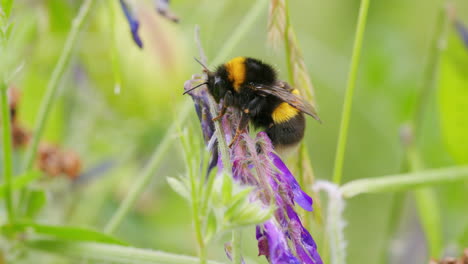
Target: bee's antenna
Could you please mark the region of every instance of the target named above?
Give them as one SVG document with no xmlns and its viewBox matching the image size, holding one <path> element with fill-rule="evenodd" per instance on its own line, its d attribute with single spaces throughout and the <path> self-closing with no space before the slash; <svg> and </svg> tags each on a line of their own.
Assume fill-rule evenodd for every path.
<svg viewBox="0 0 468 264">
<path fill-rule="evenodd" d="M 198 59 L 199 58 L 194 57 L 195 61 L 197 62 L 203 67 L 205 71 L 210 72 L 211 72 L 205 64 Z"/>
<path fill-rule="evenodd" d="M 208 84 L 208 82 L 203 82 L 205 83 L 202 83 L 198 85 L 197 85 L 194 87 L 184 92 L 183 95 L 184 95 L 196 89 L 197 88 L 198 88 L 203 85 Z"/>
</svg>

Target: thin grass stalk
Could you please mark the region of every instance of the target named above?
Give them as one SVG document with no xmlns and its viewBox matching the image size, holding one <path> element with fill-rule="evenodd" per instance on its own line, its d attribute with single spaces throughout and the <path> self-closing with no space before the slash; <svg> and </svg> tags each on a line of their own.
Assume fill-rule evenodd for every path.
<svg viewBox="0 0 468 264">
<path fill-rule="evenodd" d="M 132 186 L 129 192 L 117 210 L 110 219 L 105 228 L 105 231 L 109 233 L 113 233 L 123 220 L 123 219 L 146 186 L 146 183 L 149 182 L 150 178 L 159 167 L 162 160 L 161 155 L 170 147 L 174 136 L 173 131 L 177 131 L 178 126 L 186 120 L 193 105 L 191 101 L 188 99 L 176 109 L 180 109 L 175 121 L 161 140 L 161 142 L 156 148 L 149 161 L 148 165 L 138 177 L 138 178 Z M 225 46 L 221 50 L 210 65 L 212 67 L 218 64 L 225 59 L 230 54 L 232 50 L 243 38 L 247 31 L 251 28 L 266 4 L 268 0 L 258 0 L 242 20 L 242 23 L 238 26 L 229 39 L 225 42 Z"/>
<path fill-rule="evenodd" d="M 353 49 L 350 68 L 342 114 L 337 148 L 336 153 L 333 177 L 333 182 L 338 185 L 341 183 L 343 171 L 344 158 L 351 114 L 353 97 L 356 84 L 358 70 L 363 40 L 367 19 L 367 17 L 370 0 L 361 0 L 361 1 L 356 29 L 355 39 Z"/>
<path fill-rule="evenodd" d="M 13 168 L 12 151 L 12 138 L 11 133 L 10 112 L 8 100 L 8 89 L 6 84 L 2 82 L 0 85 L 0 95 L 2 118 L 2 131 L 3 139 L 2 143 L 3 149 L 3 175 L 5 187 L 4 191 L 5 193 L 5 204 L 6 204 L 8 223 L 13 224 L 15 220 L 15 215 L 13 203 L 12 186 Z"/>
<path fill-rule="evenodd" d="M 94 0 L 85 0 L 80 9 L 78 14 L 73 21 L 71 30 L 67 37 L 65 44 L 58 61 L 54 69 L 50 80 L 47 85 L 45 97 L 42 101 L 36 121 L 30 148 L 28 150 L 23 168 L 23 172 L 31 169 L 34 163 L 38 148 L 39 142 L 41 138 L 52 107 L 54 105 L 60 81 L 65 72 L 70 61 L 73 49 L 77 42 L 77 38 L 81 30 L 88 15 Z"/>
</svg>

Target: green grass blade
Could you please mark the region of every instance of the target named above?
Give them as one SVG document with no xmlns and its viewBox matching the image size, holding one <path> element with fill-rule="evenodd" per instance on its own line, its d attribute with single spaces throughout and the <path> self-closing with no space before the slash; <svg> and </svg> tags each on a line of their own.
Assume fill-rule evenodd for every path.
<svg viewBox="0 0 468 264">
<path fill-rule="evenodd" d="M 199 259 L 195 257 L 180 255 L 158 251 L 123 246 L 89 242 L 72 242 L 60 240 L 37 240 L 33 241 L 25 242 L 26 247 L 40 251 L 64 256 L 73 258 L 79 260 L 87 259 L 99 262 L 112 263 L 151 264 L 199 264 Z M 217 264 L 222 262 L 207 261 L 208 264 Z"/>
<path fill-rule="evenodd" d="M 65 240 L 81 241 L 94 242 L 101 242 L 111 244 L 126 245 L 128 244 L 118 239 L 106 234 L 87 228 L 82 227 L 66 226 L 61 226 L 45 225 L 34 223 L 19 223 L 12 225 L 7 225 L 2 227 L 2 232 L 7 233 L 11 233 L 28 231 L 32 230 L 39 235 L 43 235 Z"/>
<path fill-rule="evenodd" d="M 8 89 L 6 84 L 2 82 L 0 85 L 0 92 L 2 120 L 2 136 L 3 158 L 3 173 L 5 201 L 6 205 L 8 221 L 13 224 L 15 218 L 13 201 L 12 186 L 13 169 L 12 150 L 11 126 L 10 121 L 10 112 L 8 100 Z"/>
<path fill-rule="evenodd" d="M 370 0 L 361 0 L 360 9 L 357 24 L 352 56 L 345 97 L 343 108 L 336 153 L 333 176 L 333 182 L 338 185 L 339 185 L 341 181 L 348 133 L 352 106 L 353 96 L 356 85 L 361 52 L 364 34 L 366 25 L 368 9 L 370 4 Z"/>
<path fill-rule="evenodd" d="M 32 171 L 19 176 L 15 177 L 11 184 L 11 190 L 17 190 L 21 189 L 27 185 L 31 182 L 37 179 L 41 176 L 41 173 L 37 171 Z M 4 197 L 5 196 L 7 187 L 6 184 L 2 184 L 1 186 L 0 184 L 0 198 Z"/>
</svg>

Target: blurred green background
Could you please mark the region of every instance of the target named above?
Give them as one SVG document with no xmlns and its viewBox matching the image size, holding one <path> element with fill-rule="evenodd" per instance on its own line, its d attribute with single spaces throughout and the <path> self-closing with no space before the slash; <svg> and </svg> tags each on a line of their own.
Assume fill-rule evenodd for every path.
<svg viewBox="0 0 468 264">
<path fill-rule="evenodd" d="M 110 161 L 113 165 L 110 170 L 73 184 L 64 178 L 55 178 L 38 183 L 39 187 L 48 187 L 48 205 L 39 218 L 40 222 L 85 225 L 101 228 L 116 209 L 131 184 L 178 114 L 178 107 L 186 98 L 182 95 L 184 82 L 201 69 L 193 60 L 198 53 L 193 34 L 196 23 L 201 27 L 201 38 L 209 60 L 214 58 L 252 5 L 252 1 L 173 0 L 170 8 L 182 19 L 178 25 L 159 17 L 150 1 L 133 1 L 140 21 L 144 47 L 141 51 L 132 41 L 127 23 L 115 0 L 114 20 L 107 1 L 97 1 L 79 39 L 70 66 L 61 82 L 58 100 L 47 126 L 45 139 L 77 152 L 81 157 L 85 171 Z M 411 120 L 419 93 L 437 15 L 443 1 L 429 0 L 397 0 L 393 1 L 371 1 L 353 110 L 344 170 L 344 183 L 355 179 L 401 173 L 405 153 L 399 136 L 401 126 Z M 331 180 L 342 105 L 360 1 L 305 1 L 291 0 L 290 15 L 314 85 L 322 124 L 309 120 L 306 137 L 317 179 Z M 348 263 L 424 263 L 427 259 L 427 245 L 419 223 L 412 192 L 405 194 L 376 194 L 359 196 L 348 201 L 345 216 L 347 221 Z M 18 116 L 23 125 L 32 129 L 45 89 L 81 1 L 47 0 L 18 0 L 14 9 L 15 37 L 11 57 L 24 67 L 12 82 L 22 93 Z M 165 176 L 177 176 L 185 172 L 179 146 L 173 143 L 160 168 L 130 214 L 117 231 L 117 236 L 139 247 L 196 255 L 196 248 L 188 204 L 170 189 L 165 180 Z M 460 251 L 454 245 L 468 233 L 468 187 L 467 182 L 436 187 L 434 208 L 440 209 L 444 249 L 447 254 L 459 255 Z M 441 130 L 438 91 L 431 93 L 419 144 L 426 168 L 438 168 L 468 162 L 451 155 Z M 275 50 L 268 47 L 266 30 L 268 8 L 263 13 L 229 56 L 250 56 L 263 59 L 277 67 L 283 80 L 288 77 L 283 49 Z M 453 1 L 459 19 L 468 25 L 468 2 L 464 0 Z M 247 256 L 257 260 L 254 233 L 245 233 Z M 225 260 L 222 240 L 210 246 L 209 258 Z M 198 128 L 198 121 L 194 111 L 185 125 Z M 311 234 L 319 238 L 324 227 L 319 225 Z M 318 239 L 320 253 L 327 247 L 323 240 Z M 112 60 L 117 50 L 118 74 Z M 121 79 L 120 93 L 116 87 L 116 76 Z M 402 204 L 401 208 L 395 210 L 395 204 Z"/>
</svg>

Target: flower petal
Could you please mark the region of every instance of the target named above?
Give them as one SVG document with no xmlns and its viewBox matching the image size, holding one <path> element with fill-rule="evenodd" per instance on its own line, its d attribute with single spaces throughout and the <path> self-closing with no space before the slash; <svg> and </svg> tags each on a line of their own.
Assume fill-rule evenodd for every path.
<svg viewBox="0 0 468 264">
<path fill-rule="evenodd" d="M 140 37 L 138 32 L 139 28 L 139 22 L 134 15 L 127 5 L 124 0 L 120 0 L 120 4 L 123 11 L 129 24 L 132 37 L 135 43 L 141 48 L 143 47 L 143 43 Z"/>
<path fill-rule="evenodd" d="M 311 211 L 313 210 L 312 206 L 313 202 L 312 198 L 304 192 L 301 188 L 299 184 L 290 171 L 281 159 L 280 157 L 273 153 L 270 153 L 270 156 L 274 164 L 278 169 L 286 182 L 292 189 L 294 197 L 294 201 L 301 206 L 304 210 Z"/>
<path fill-rule="evenodd" d="M 300 261 L 293 255 L 289 249 L 286 239 L 284 235 L 273 221 L 271 220 L 264 223 L 265 229 L 264 235 L 266 235 L 268 242 L 269 249 L 269 253 L 268 258 L 270 263 L 275 264 L 282 264 L 286 263 L 293 264 L 300 264 Z"/>
</svg>

